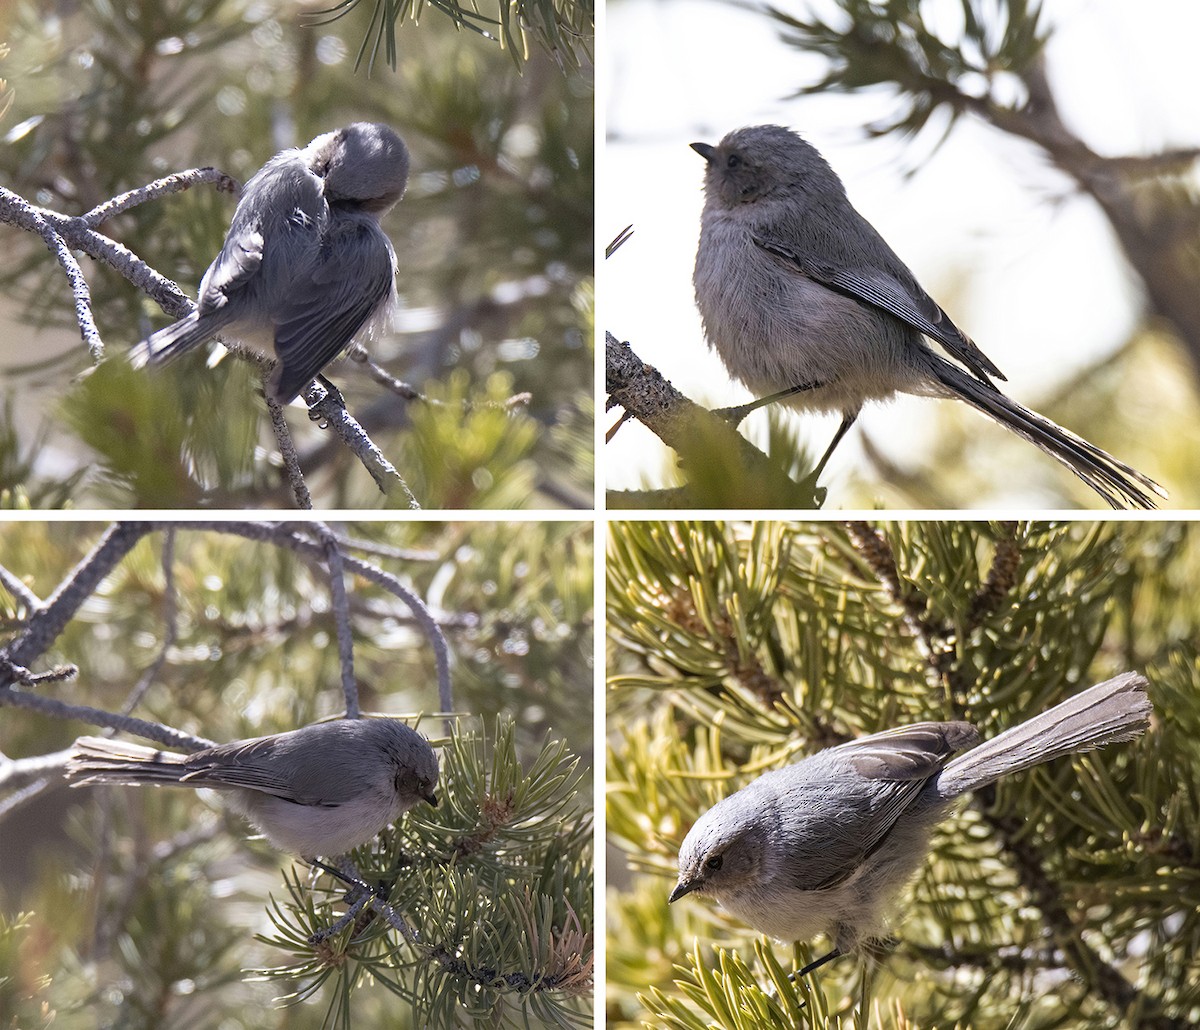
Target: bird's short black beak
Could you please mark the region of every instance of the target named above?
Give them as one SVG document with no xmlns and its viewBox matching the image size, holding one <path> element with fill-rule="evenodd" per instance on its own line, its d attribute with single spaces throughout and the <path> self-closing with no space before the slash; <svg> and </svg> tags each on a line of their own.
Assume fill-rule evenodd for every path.
<svg viewBox="0 0 1200 1030">
<path fill-rule="evenodd" d="M 709 144 L 700 142 L 693 142 L 689 146 L 707 161 L 706 162 L 711 163 L 715 152 L 715 147 Z"/>
<path fill-rule="evenodd" d="M 697 881 L 687 882 L 680 880 L 669 896 L 668 903 L 673 903 L 679 899 L 697 889 L 699 885 Z"/>
<path fill-rule="evenodd" d="M 431 791 L 423 795 L 424 800 L 433 807 L 438 807 L 439 801 L 435 793 Z"/>
</svg>

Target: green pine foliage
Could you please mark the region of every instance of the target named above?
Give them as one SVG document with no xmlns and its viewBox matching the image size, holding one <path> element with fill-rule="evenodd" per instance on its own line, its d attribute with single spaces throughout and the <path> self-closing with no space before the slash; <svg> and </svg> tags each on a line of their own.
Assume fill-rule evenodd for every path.
<svg viewBox="0 0 1200 1030">
<path fill-rule="evenodd" d="M 1200 1019 L 1200 894 L 1194 873 L 1200 846 L 1200 678 L 1200 617 L 1192 586 L 1200 569 L 1200 540 L 1186 523 L 824 523 L 618 522 L 611 525 L 608 552 L 609 685 L 608 836 L 622 857 L 609 860 L 608 1024 L 680 1028 L 787 1026 L 1192 1026 Z M 762 938 L 703 899 L 687 898 L 667 908 L 680 842 L 699 813 L 759 774 L 846 739 L 922 719 L 968 719 L 987 737 L 1125 669 L 1146 673 L 1157 716 L 1140 740 L 1017 775 L 979 793 L 936 833 L 933 854 L 895 912 L 890 945 L 865 959 L 841 959 L 794 986 L 782 977 L 825 949 L 823 940 L 783 945 Z"/>
</svg>

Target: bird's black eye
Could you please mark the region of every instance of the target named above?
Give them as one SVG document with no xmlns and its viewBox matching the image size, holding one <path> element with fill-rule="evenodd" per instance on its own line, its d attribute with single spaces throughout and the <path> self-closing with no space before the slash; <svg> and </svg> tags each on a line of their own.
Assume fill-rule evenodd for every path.
<svg viewBox="0 0 1200 1030">
<path fill-rule="evenodd" d="M 706 868 L 713 871 L 719 870 L 722 866 L 723 862 L 723 855 L 716 855 L 709 858 L 705 863 Z"/>
<path fill-rule="evenodd" d="M 742 163 L 739 155 L 735 153 L 728 156 L 726 163 L 728 168 L 732 169 L 737 167 Z"/>
</svg>

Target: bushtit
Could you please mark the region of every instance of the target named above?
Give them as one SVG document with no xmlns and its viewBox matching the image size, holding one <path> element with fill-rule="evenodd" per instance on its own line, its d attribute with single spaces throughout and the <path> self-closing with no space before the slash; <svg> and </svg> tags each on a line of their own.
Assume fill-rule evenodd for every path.
<svg viewBox="0 0 1200 1030">
<path fill-rule="evenodd" d="M 135 367 L 172 360 L 220 332 L 279 360 L 266 386 L 269 397 L 281 405 L 289 402 L 356 338 L 369 335 L 389 320 L 395 301 L 396 253 L 378 222 L 404 195 L 410 161 L 404 141 L 386 125 L 362 122 L 317 137 L 303 149 L 288 149 L 273 157 L 246 184 L 220 253 L 202 278 L 196 311 L 173 325 L 157 331 L 130 351 Z"/>
<path fill-rule="evenodd" d="M 228 743 L 185 755 L 105 738 L 78 738 L 66 769 L 73 786 L 92 784 L 164 784 L 216 789 L 278 849 L 310 859 L 320 856 L 339 856 L 370 840 L 420 800 L 437 805 L 438 760 L 425 737 L 396 719 L 364 718 L 317 723 L 288 732 Z"/>
<path fill-rule="evenodd" d="M 888 907 L 916 872 L 928 852 L 932 829 L 950 813 L 956 799 L 1007 775 L 1071 754 L 1134 738 L 1145 730 L 1152 710 L 1143 676 L 1124 674 L 1085 691 L 980 745 L 977 729 L 965 722 L 927 722 L 885 731 L 821 751 L 793 765 L 764 774 L 704 813 L 687 833 L 679 853 L 679 880 L 668 901 L 695 892 L 706 895 L 756 930 L 784 941 L 809 939 L 823 931 L 833 939 L 835 949 L 800 974 L 883 935 Z M 952 761 L 953 752 L 972 748 Z"/>
<path fill-rule="evenodd" d="M 1147 491 L 1167 497 L 1157 483 L 1094 446 L 1006 397 L 992 382 L 1005 376 L 922 289 L 915 277 L 868 222 L 850 204 L 840 179 L 814 148 L 788 129 L 767 125 L 731 131 L 718 145 L 690 144 L 706 160 L 705 197 L 693 283 L 706 335 L 731 374 L 762 399 L 722 412 L 736 422 L 758 406 L 780 399 L 798 409 L 842 413 L 842 422 L 813 475 L 815 479 L 867 400 L 887 400 L 897 393 L 961 399 L 1058 459 L 1113 507 L 1154 507 Z M 937 341 L 946 356 L 933 351 L 924 337 Z"/>
</svg>

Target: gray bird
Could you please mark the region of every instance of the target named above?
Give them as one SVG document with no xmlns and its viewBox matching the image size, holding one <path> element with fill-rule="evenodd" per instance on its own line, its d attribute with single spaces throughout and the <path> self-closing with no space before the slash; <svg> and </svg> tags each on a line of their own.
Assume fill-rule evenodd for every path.
<svg viewBox="0 0 1200 1030">
<path fill-rule="evenodd" d="M 136 367 L 167 362 L 221 332 L 278 360 L 266 386 L 269 397 L 280 405 L 290 402 L 350 343 L 369 336 L 389 322 L 395 303 L 396 255 L 379 221 L 402 197 L 408 180 L 409 155 L 402 138 L 386 125 L 362 122 L 317 137 L 303 149 L 288 149 L 273 157 L 247 182 L 220 253 L 202 278 L 196 311 L 134 346 L 129 357 Z"/>
<path fill-rule="evenodd" d="M 1005 376 L 926 293 L 902 261 L 848 200 L 841 181 L 815 148 L 786 128 L 769 125 L 738 129 L 717 144 L 690 144 L 706 160 L 705 199 L 693 282 L 706 336 L 730 372 L 761 399 L 721 412 L 736 422 L 761 405 L 782 400 L 796 409 L 842 413 L 842 423 L 812 476 L 815 480 L 867 401 L 888 399 L 898 393 L 963 400 L 1059 460 L 1113 507 L 1154 508 L 1150 493 L 1168 496 L 1157 483 L 1091 444 L 1003 395 L 993 381 Z M 942 347 L 945 357 L 928 346 L 926 336 Z"/>
<path fill-rule="evenodd" d="M 292 731 L 228 743 L 189 754 L 178 754 L 117 740 L 94 737 L 79 737 L 68 763 L 67 776 L 74 787 L 90 784 L 146 785 L 153 784 L 216 789 L 279 850 L 312 859 L 318 856 L 339 856 L 367 842 L 420 800 L 437 806 L 435 791 L 439 773 L 436 755 L 424 737 L 401 721 L 385 718 L 363 718 L 317 723 Z"/>
<path fill-rule="evenodd" d="M 802 970 L 797 976 L 883 936 L 889 907 L 926 858 L 933 828 L 950 813 L 957 799 L 1004 776 L 1068 755 L 1135 738 L 1147 728 L 1152 709 L 1143 676 L 1124 674 L 1081 693 L 980 745 L 978 731 L 966 722 L 927 722 L 889 730 L 823 750 L 793 765 L 764 774 L 704 813 L 687 832 L 678 857 L 679 879 L 668 900 L 672 903 L 693 892 L 713 898 L 725 909 L 756 930 L 783 941 L 807 940 L 823 932 L 833 938 L 834 950 Z M 952 760 L 954 751 L 972 749 Z"/>
</svg>

